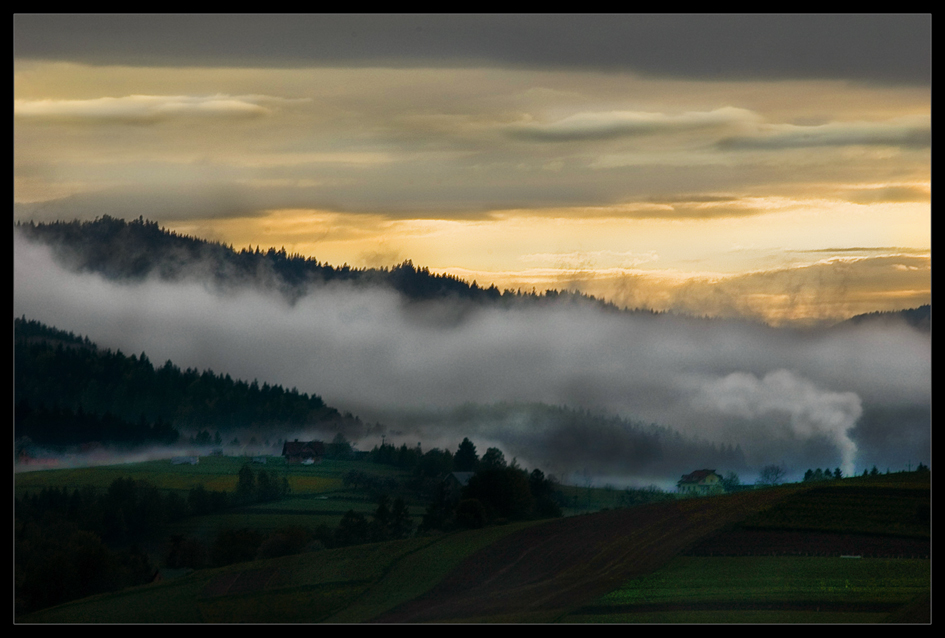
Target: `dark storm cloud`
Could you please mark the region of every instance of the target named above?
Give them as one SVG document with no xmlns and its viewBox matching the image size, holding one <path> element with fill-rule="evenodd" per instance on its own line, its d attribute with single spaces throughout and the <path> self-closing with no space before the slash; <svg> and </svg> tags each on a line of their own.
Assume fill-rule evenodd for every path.
<svg viewBox="0 0 945 638">
<path fill-rule="evenodd" d="M 311 66 L 500 66 L 546 68 L 559 67 L 608 71 L 627 71 L 656 76 L 709 79 L 845 79 L 897 84 L 927 85 L 931 78 L 931 14 L 909 15 L 91 15 L 17 15 L 14 20 L 14 45 L 17 58 L 78 61 L 93 64 L 296 67 Z"/>
</svg>

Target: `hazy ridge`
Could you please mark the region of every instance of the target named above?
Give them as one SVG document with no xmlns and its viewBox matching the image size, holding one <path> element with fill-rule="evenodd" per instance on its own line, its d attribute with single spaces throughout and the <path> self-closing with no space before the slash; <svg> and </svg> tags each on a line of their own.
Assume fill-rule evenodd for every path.
<svg viewBox="0 0 945 638">
<path fill-rule="evenodd" d="M 845 473 L 874 465 L 896 469 L 930 460 L 930 330 L 930 307 L 844 322 L 831 329 L 775 328 L 747 320 L 708 319 L 621 309 L 602 301 L 574 293 L 501 291 L 430 273 L 408 262 L 386 269 L 335 267 L 273 249 L 236 251 L 224 245 L 172 234 L 141 218 L 132 222 L 103 217 L 96 221 L 15 226 L 14 315 L 79 332 L 104 348 L 137 353 L 186 369 L 259 382 L 323 397 L 326 404 L 384 428 L 400 442 L 454 447 L 464 436 L 478 435 L 528 464 L 548 468 L 562 476 L 635 477 L 646 484 L 658 474 L 668 480 L 693 467 L 757 468 L 774 461 L 799 474 L 812 467 L 844 467 Z M 671 467 L 647 446 L 638 423 L 657 424 L 690 441 L 711 442 L 677 458 L 686 468 Z M 463 423 L 452 411 L 463 405 L 515 407 L 477 409 L 480 419 Z M 521 406 L 550 406 L 600 417 L 563 420 L 547 409 Z M 287 436 L 310 435 L 301 427 Z M 740 448 L 742 456 L 720 454 Z"/>
</svg>

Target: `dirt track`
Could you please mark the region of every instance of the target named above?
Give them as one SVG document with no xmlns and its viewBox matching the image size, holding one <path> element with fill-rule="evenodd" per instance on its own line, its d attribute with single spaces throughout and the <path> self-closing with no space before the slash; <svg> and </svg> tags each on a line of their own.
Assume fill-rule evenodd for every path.
<svg viewBox="0 0 945 638">
<path fill-rule="evenodd" d="M 599 597 L 631 578 L 651 572 L 692 544 L 723 526 L 737 521 L 794 493 L 785 488 L 703 499 L 694 499 L 556 520 L 510 535 L 470 557 L 430 592 L 374 620 L 381 622 L 394 623 L 502 619 L 506 614 L 536 622 L 550 621 Z"/>
</svg>

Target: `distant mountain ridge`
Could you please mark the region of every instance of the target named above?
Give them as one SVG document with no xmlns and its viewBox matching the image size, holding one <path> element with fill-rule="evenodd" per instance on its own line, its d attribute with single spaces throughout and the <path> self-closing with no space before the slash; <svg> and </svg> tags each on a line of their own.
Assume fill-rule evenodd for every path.
<svg viewBox="0 0 945 638">
<path fill-rule="evenodd" d="M 861 325 L 873 323 L 887 324 L 897 322 L 903 322 L 921 331 L 931 331 L 931 303 L 915 308 L 896 311 L 876 312 L 857 315 L 836 325 L 838 326 L 851 325 Z"/>
<path fill-rule="evenodd" d="M 59 262 L 73 270 L 96 273 L 113 280 L 140 282 L 152 276 L 167 281 L 200 280 L 226 290 L 248 285 L 278 291 L 292 302 L 305 295 L 310 286 L 341 282 L 364 286 L 384 286 L 392 289 L 409 301 L 451 300 L 504 306 L 565 303 L 588 304 L 609 311 L 652 316 L 678 316 L 676 312 L 622 308 L 611 302 L 578 292 L 549 289 L 542 292 L 502 291 L 493 284 L 485 288 L 452 275 L 431 273 L 429 268 L 415 266 L 410 259 L 392 267 L 354 268 L 346 264 L 333 266 L 315 259 L 273 248 L 266 250 L 248 247 L 238 251 L 228 245 L 179 234 L 140 217 L 130 222 L 105 215 L 92 221 L 81 221 L 42 223 L 18 223 L 14 226 L 29 239 L 50 246 Z M 929 331 L 931 326 L 931 305 L 918 308 L 858 315 L 834 325 L 840 326 L 876 322 L 903 321 L 920 330 Z M 689 317 L 705 320 L 709 317 Z"/>
<path fill-rule="evenodd" d="M 152 276 L 171 282 L 197 278 L 225 289 L 246 285 L 254 285 L 278 290 L 292 301 L 304 295 L 309 285 L 344 282 L 360 285 L 378 285 L 390 287 L 410 301 L 450 299 L 489 304 L 541 303 L 560 302 L 587 303 L 614 311 L 622 310 L 613 304 L 578 292 L 548 290 L 544 292 L 501 291 L 494 285 L 484 288 L 451 275 L 430 273 L 429 268 L 414 266 L 410 260 L 388 268 L 353 268 L 347 265 L 333 266 L 314 259 L 272 248 L 265 250 L 246 248 L 237 251 L 232 246 L 178 234 L 140 217 L 130 222 L 105 215 L 91 222 L 17 223 L 16 228 L 28 238 L 50 246 L 58 260 L 70 269 L 96 273 L 113 280 L 142 281 Z M 651 310 L 631 310 L 635 313 L 662 314 Z"/>
</svg>

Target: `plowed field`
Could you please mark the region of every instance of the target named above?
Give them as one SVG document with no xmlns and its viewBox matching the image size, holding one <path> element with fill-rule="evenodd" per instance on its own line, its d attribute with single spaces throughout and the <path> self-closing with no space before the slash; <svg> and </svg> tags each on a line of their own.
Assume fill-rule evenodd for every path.
<svg viewBox="0 0 945 638">
<path fill-rule="evenodd" d="M 629 579 L 655 570 L 685 549 L 710 534 L 778 502 L 795 492 L 790 487 L 703 499 L 693 499 L 557 520 L 525 529 L 502 539 L 470 557 L 430 592 L 376 619 L 381 622 L 498 621 L 508 618 L 538 622 L 550 621 L 614 589 Z"/>
</svg>

